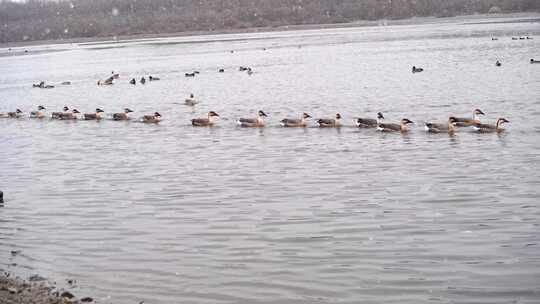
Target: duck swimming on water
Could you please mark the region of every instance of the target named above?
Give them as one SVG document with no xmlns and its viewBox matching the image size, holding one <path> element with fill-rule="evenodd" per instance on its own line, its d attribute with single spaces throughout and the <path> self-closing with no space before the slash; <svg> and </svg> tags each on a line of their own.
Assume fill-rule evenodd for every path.
<svg viewBox="0 0 540 304">
<path fill-rule="evenodd" d="M 134 112 L 130 109 L 125 107 L 124 112 L 120 113 L 115 113 L 112 115 L 112 119 L 116 121 L 127 120 L 131 119 L 130 118 L 128 114 Z"/>
<path fill-rule="evenodd" d="M 46 110 L 45 106 L 39 105 L 37 111 L 34 111 L 30 112 L 30 118 L 35 118 L 40 119 L 45 118 L 45 115 L 44 110 Z"/>
<path fill-rule="evenodd" d="M 200 102 L 196 100 L 194 96 L 194 94 L 190 94 L 190 96 L 189 97 L 185 99 L 185 105 L 192 106 L 194 106 Z"/>
<path fill-rule="evenodd" d="M 383 114 L 380 112 L 378 112 L 377 115 L 377 119 L 369 118 L 357 118 L 355 121 L 355 123 L 358 127 L 363 128 L 376 128 L 377 126 L 384 118 Z"/>
<path fill-rule="evenodd" d="M 434 123 L 426 122 L 425 124 L 425 128 L 427 132 L 434 133 L 453 133 L 455 130 L 455 123 L 457 122 L 455 117 L 449 117 L 448 122 L 446 123 Z"/>
<path fill-rule="evenodd" d="M 78 114 L 80 114 L 80 113 L 77 109 L 73 109 L 72 112 L 61 113 L 61 114 L 58 119 L 61 120 L 75 120 L 79 119 Z"/>
<path fill-rule="evenodd" d="M 341 127 L 341 119 L 342 117 L 338 112 L 335 116 L 335 118 L 318 119 L 317 122 L 321 128 L 326 127 Z"/>
<path fill-rule="evenodd" d="M 286 118 L 282 120 L 281 119 L 280 125 L 283 127 L 306 127 L 307 125 L 307 119 L 311 118 L 311 116 L 309 114 L 305 113 L 303 113 L 300 119 L 294 119 Z"/>
<path fill-rule="evenodd" d="M 20 109 L 16 109 L 16 111 L 14 112 L 0 113 L 0 118 L 21 118 L 23 114 L 23 113 Z"/>
<path fill-rule="evenodd" d="M 149 76 L 149 81 L 158 81 L 161 79 L 158 77 Z"/>
<path fill-rule="evenodd" d="M 102 113 L 104 113 L 104 111 L 102 109 L 98 108 L 95 111 L 95 113 L 84 114 L 84 120 L 101 120 L 102 118 Z"/>
<path fill-rule="evenodd" d="M 503 118 L 499 118 L 496 122 L 496 124 L 488 124 L 476 123 L 473 125 L 473 129 L 478 132 L 483 133 L 503 132 L 505 129 L 503 128 L 503 124 L 508 123 L 510 122 L 507 119 Z"/>
<path fill-rule="evenodd" d="M 141 118 L 141 122 L 146 123 L 159 123 L 161 120 L 162 115 L 158 112 L 153 113 L 155 114 L 149 115 L 145 115 L 142 117 Z"/>
<path fill-rule="evenodd" d="M 416 68 L 414 65 L 412 68 L 412 73 L 419 73 L 424 71 L 424 69 L 422 68 Z"/>
<path fill-rule="evenodd" d="M 237 125 L 241 126 L 242 127 L 264 127 L 264 117 L 268 117 L 267 116 L 261 109 L 259 112 L 258 110 L 257 118 L 241 118 L 236 121 Z"/>
<path fill-rule="evenodd" d="M 532 64 L 536 64 L 540 63 L 540 60 L 530 59 L 530 63 Z"/>
<path fill-rule="evenodd" d="M 66 106 L 63 107 L 63 112 L 54 112 L 51 114 L 51 118 L 54 119 L 59 119 L 59 118 L 63 113 L 67 113 L 69 110 L 70 109 Z"/>
<path fill-rule="evenodd" d="M 498 59 L 495 64 L 498 68 L 499 67 L 503 65 L 502 64 Z"/>
<path fill-rule="evenodd" d="M 408 127 L 406 127 L 410 124 L 413 124 L 414 122 L 406 118 L 405 118 L 401 120 L 399 124 L 395 123 L 379 123 L 377 127 L 377 130 L 383 132 L 401 132 L 403 133 L 408 132 Z"/>
<path fill-rule="evenodd" d="M 480 123 L 479 115 L 486 115 L 479 109 L 475 109 L 473 112 L 472 118 L 453 117 L 456 119 L 455 126 L 460 127 L 468 127 L 473 125 L 474 124 Z"/>
<path fill-rule="evenodd" d="M 191 122 L 193 126 L 201 127 L 212 126 L 214 125 L 214 118 L 219 116 L 216 112 L 212 111 L 208 112 L 207 118 L 200 118 L 192 119 Z"/>
</svg>

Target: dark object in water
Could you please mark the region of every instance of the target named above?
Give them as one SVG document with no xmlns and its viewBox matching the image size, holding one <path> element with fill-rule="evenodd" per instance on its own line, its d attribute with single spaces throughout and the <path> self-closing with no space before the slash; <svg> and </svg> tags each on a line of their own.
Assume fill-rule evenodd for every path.
<svg viewBox="0 0 540 304">
<path fill-rule="evenodd" d="M 12 256 L 15 256 L 21 253 L 21 250 L 13 250 L 10 252 Z"/>
<path fill-rule="evenodd" d="M 93 298 L 89 297 L 85 297 L 80 300 L 80 301 L 84 303 L 91 302 L 93 302 Z"/>
<path fill-rule="evenodd" d="M 160 79 L 161 78 L 150 76 L 149 77 L 149 81 L 159 81 Z"/>
<path fill-rule="evenodd" d="M 75 297 L 73 294 L 68 291 L 63 291 L 65 292 L 62 292 L 60 296 L 63 298 L 71 299 Z"/>
<path fill-rule="evenodd" d="M 143 76 L 140 80 L 141 85 L 142 84 L 145 84 L 146 82 L 146 80 Z"/>
<path fill-rule="evenodd" d="M 136 85 L 136 81 L 133 77 L 133 79 L 131 79 L 129 83 L 133 85 Z"/>
<path fill-rule="evenodd" d="M 196 75 L 196 73 L 194 72 L 192 73 L 185 73 L 185 77 L 195 77 Z"/>
<path fill-rule="evenodd" d="M 3 204 L 4 204 L 3 192 L 1 190 L 0 192 L 0 205 Z"/>
<path fill-rule="evenodd" d="M 533 64 L 535 64 L 540 63 L 540 60 L 530 59 L 530 63 Z"/>
<path fill-rule="evenodd" d="M 498 67 L 502 66 L 501 62 L 497 60 L 495 65 Z"/>
<path fill-rule="evenodd" d="M 71 85 L 71 82 L 69 81 L 65 81 L 60 84 L 64 85 Z"/>
<path fill-rule="evenodd" d="M 217 71 L 220 73 L 224 73 L 226 71 L 222 68 L 221 68 Z"/>
<path fill-rule="evenodd" d="M 412 68 L 412 73 L 416 73 L 423 72 L 423 68 L 416 68 L 414 65 Z"/>
</svg>

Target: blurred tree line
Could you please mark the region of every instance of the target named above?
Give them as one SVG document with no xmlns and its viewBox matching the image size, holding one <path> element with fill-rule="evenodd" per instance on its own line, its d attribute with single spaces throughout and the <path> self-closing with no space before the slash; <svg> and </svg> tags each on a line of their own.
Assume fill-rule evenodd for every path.
<svg viewBox="0 0 540 304">
<path fill-rule="evenodd" d="M 343 23 L 361 20 L 398 19 L 419 16 L 429 16 L 448 17 L 462 14 L 536 11 L 540 11 L 540 0 L 75 0 L 67 1 L 27 0 L 23 2 L 14 2 L 7 0 L 0 0 L 0 42 L 24 41 L 86 37 L 96 37 L 138 34 L 169 33 L 187 31 L 205 31 L 259 27 L 271 27 L 287 25 Z"/>
</svg>

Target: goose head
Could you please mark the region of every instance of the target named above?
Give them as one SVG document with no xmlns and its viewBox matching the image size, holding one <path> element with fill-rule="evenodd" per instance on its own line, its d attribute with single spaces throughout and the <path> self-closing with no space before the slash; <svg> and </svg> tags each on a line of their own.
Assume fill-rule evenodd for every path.
<svg viewBox="0 0 540 304">
<path fill-rule="evenodd" d="M 383 112 L 378 112 L 377 115 L 377 119 L 380 120 L 384 119 L 384 117 L 382 113 Z"/>
<path fill-rule="evenodd" d="M 63 109 L 64 112 L 70 111 L 69 110 L 68 106 L 64 106 Z"/>
<path fill-rule="evenodd" d="M 96 108 L 96 113 L 104 113 L 104 111 L 102 109 L 98 108 Z"/>
<path fill-rule="evenodd" d="M 127 114 L 132 112 L 134 111 L 128 108 L 125 108 L 124 110 L 124 114 L 125 113 Z"/>
<path fill-rule="evenodd" d="M 45 110 L 46 108 L 44 106 L 40 105 L 38 107 L 38 111 Z"/>
<path fill-rule="evenodd" d="M 74 109 L 72 110 L 73 114 L 80 114 L 80 112 L 76 109 Z"/>
<path fill-rule="evenodd" d="M 215 113 L 217 112 L 212 111 L 211 110 L 208 114 L 209 119 L 211 117 L 219 117 L 219 114 Z"/>
<path fill-rule="evenodd" d="M 259 112 L 258 110 L 258 116 L 261 117 L 267 117 L 267 113 L 266 115 L 261 109 Z"/>
<path fill-rule="evenodd" d="M 510 123 L 511 122 L 504 118 L 499 118 L 497 121 L 497 125 L 502 125 L 506 123 Z"/>
<path fill-rule="evenodd" d="M 457 117 L 455 117 L 451 116 L 453 117 L 449 117 L 448 121 L 449 125 L 451 125 L 455 126 L 458 121 L 456 118 Z"/>
<path fill-rule="evenodd" d="M 341 113 L 337 113 L 335 117 L 336 120 L 339 120 L 343 117 L 339 114 Z"/>
<path fill-rule="evenodd" d="M 308 114 L 306 113 L 305 113 L 303 113 L 303 117 L 302 115 L 303 119 L 307 119 L 312 117 Z"/>
<path fill-rule="evenodd" d="M 401 120 L 401 124 L 403 125 L 414 124 L 414 122 L 406 118 L 405 118 Z"/>
<path fill-rule="evenodd" d="M 161 118 L 162 117 L 160 113 L 159 112 L 155 112 L 154 115 L 155 118 Z"/>
<path fill-rule="evenodd" d="M 14 111 L 18 114 L 22 114 L 23 113 L 20 109 L 16 109 L 16 111 Z"/>
</svg>

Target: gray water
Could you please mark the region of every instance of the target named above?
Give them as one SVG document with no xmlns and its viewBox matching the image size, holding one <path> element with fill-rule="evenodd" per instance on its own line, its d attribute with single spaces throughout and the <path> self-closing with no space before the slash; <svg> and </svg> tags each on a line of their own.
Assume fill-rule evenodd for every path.
<svg viewBox="0 0 540 304">
<path fill-rule="evenodd" d="M 0 56 L 0 111 L 30 110 L 41 104 L 55 112 L 65 105 L 90 113 L 96 106 L 113 113 L 130 106 L 136 117 L 158 111 L 165 117 L 160 125 L 107 121 L 98 122 L 0 119 L 0 190 L 5 192 L 6 203 L 0 210 L 0 268 L 21 275 L 39 274 L 63 287 L 67 278 L 78 280 L 74 293 L 80 296 L 90 295 L 103 303 L 423 303 L 540 303 L 540 126 L 540 65 L 529 64 L 529 58 L 540 58 L 540 23 L 467 24 L 455 23 L 175 38 L 89 45 L 60 45 L 30 48 L 28 56 Z M 317 118 L 341 113 L 348 125 L 356 116 L 373 116 L 381 110 L 390 122 L 406 117 L 416 122 L 408 134 L 386 134 L 349 127 L 337 129 L 285 129 L 278 126 L 279 120 L 306 112 Z M 484 110 L 486 123 L 504 117 L 511 121 L 503 134 L 478 134 L 463 128 L 453 136 L 425 134 L 422 121 L 443 121 L 450 115 L 468 116 L 475 107 Z M 269 115 L 265 129 L 235 128 L 235 118 L 253 116 L 260 108 Z M 190 118 L 203 116 L 211 109 L 222 115 L 215 128 L 194 128 L 189 125 Z M 94 84 L 113 70 L 122 74 L 114 86 L 100 88 Z M 68 80 L 73 84 L 43 91 L 30 86 L 42 79 L 53 84 Z M 145 75 L 159 76 L 163 80 L 131 87 L 127 80 Z M 203 103 L 192 109 L 181 104 L 188 93 L 194 93 Z M 251 66 L 255 72 L 252 76 L 236 71 L 239 65 Z M 411 74 L 411 65 L 424 67 L 425 73 Z M 183 73 L 200 70 L 197 78 L 186 79 Z M 513 36 L 528 35 L 535 39 L 512 41 Z M 22 250 L 14 257 L 10 250 Z"/>
</svg>

